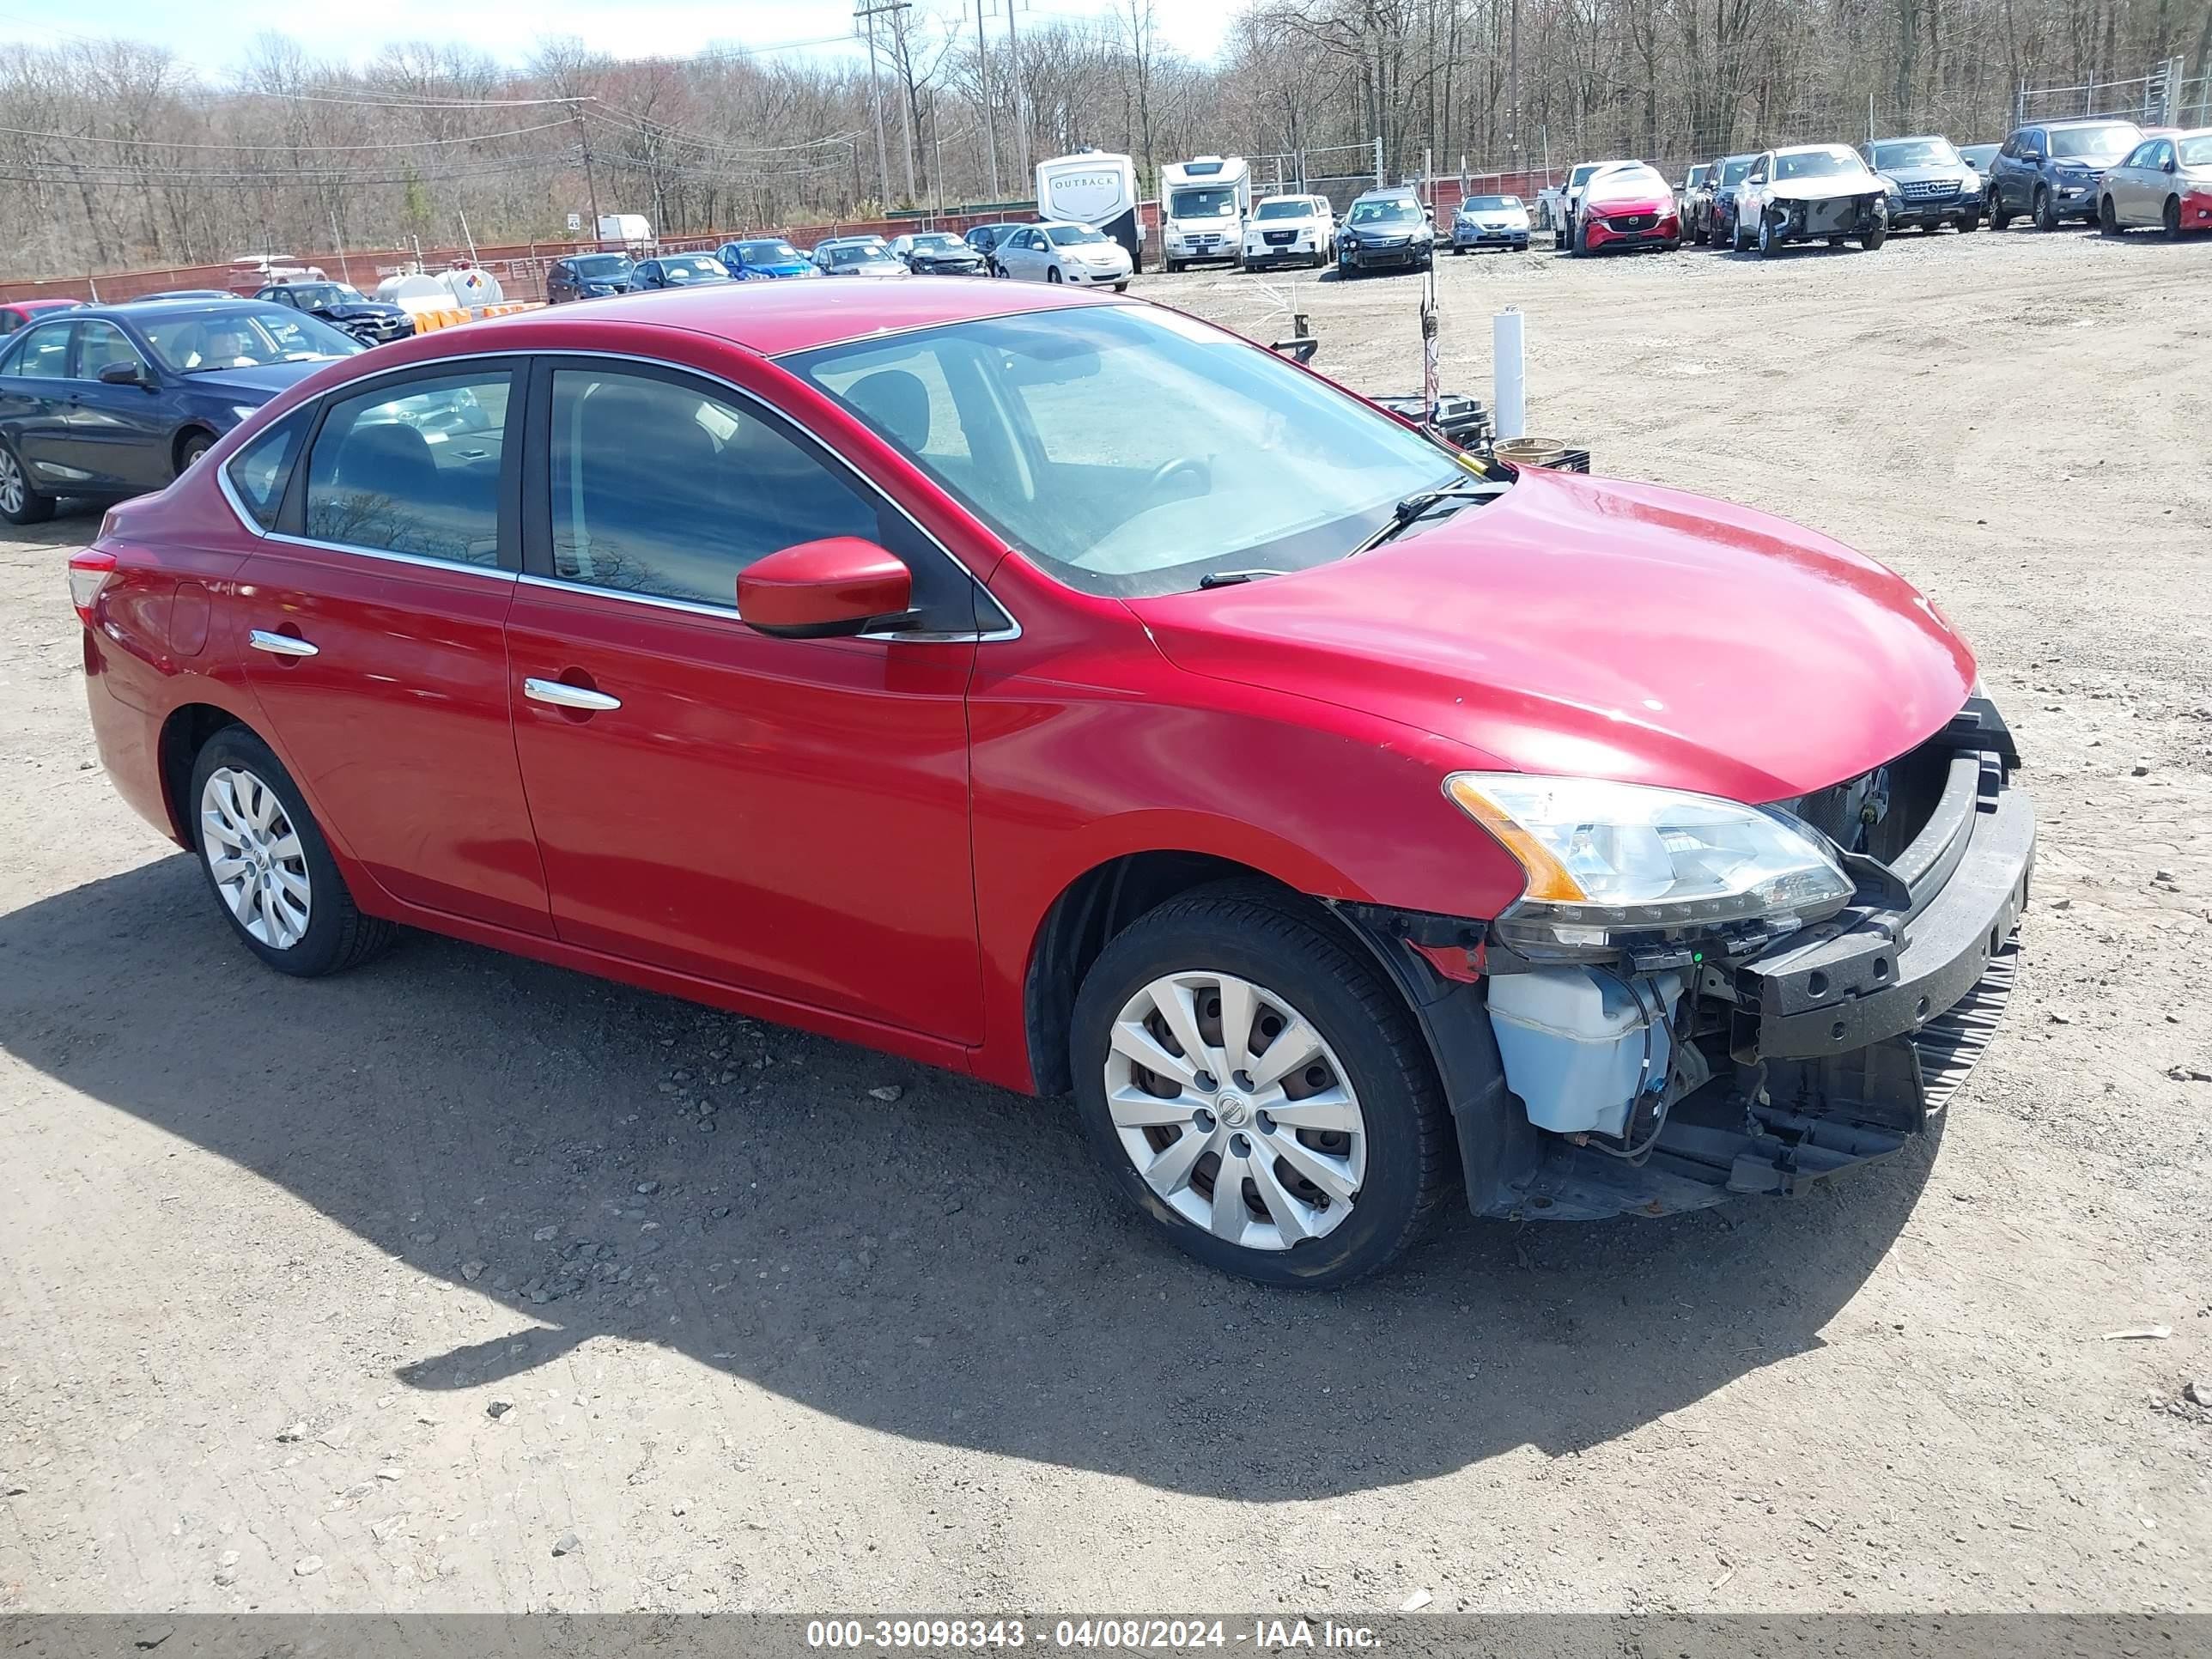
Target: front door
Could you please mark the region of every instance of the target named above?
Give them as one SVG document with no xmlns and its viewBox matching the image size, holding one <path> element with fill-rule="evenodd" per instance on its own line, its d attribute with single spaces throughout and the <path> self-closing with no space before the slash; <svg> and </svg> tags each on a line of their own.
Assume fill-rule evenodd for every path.
<svg viewBox="0 0 2212 1659">
<path fill-rule="evenodd" d="M 550 930 L 543 878 L 521 787 L 509 711 L 503 625 L 515 592 L 520 551 L 507 430 L 522 400 L 509 396 L 512 369 L 504 359 L 445 363 L 386 378 L 329 406 L 286 490 L 275 532 L 261 541 L 239 575 L 234 624 L 249 676 L 283 757 L 332 836 L 395 898 L 435 911 L 545 936 Z"/>
<path fill-rule="evenodd" d="M 981 1036 L 980 972 L 969 844 L 965 695 L 975 648 L 977 592 L 964 571 L 880 495 L 755 398 L 718 382 L 618 362 L 550 358 L 537 368 L 524 492 L 528 568 L 507 626 L 516 738 L 558 936 L 565 942 L 934 1037 L 972 1042 Z M 780 641 L 744 628 L 733 608 L 737 573 L 756 557 L 801 541 L 849 534 L 884 544 L 908 564 L 932 641 L 897 638 Z"/>
<path fill-rule="evenodd" d="M 103 491 L 144 491 L 162 489 L 175 475 L 169 438 L 173 418 L 149 362 L 115 323 L 94 319 L 78 322 L 69 398 L 69 431 L 63 446 L 64 459 Z M 100 380 L 100 372 L 111 364 L 130 364 L 145 377 L 145 383 L 115 385 Z"/>
</svg>

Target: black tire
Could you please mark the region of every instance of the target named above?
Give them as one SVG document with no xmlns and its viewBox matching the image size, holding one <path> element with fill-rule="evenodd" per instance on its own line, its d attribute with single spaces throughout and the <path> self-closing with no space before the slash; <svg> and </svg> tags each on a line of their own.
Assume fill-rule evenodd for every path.
<svg viewBox="0 0 2212 1659">
<path fill-rule="evenodd" d="M 1877 227 L 1858 236 L 1860 248 L 1868 252 L 1878 251 L 1884 244 L 1887 233 L 1887 227 Z"/>
<path fill-rule="evenodd" d="M 1756 249 L 1762 260 L 1779 257 L 1786 246 L 1785 240 L 1776 234 L 1771 216 L 1762 211 L 1756 237 Z"/>
<path fill-rule="evenodd" d="M 1402 999 L 1368 960 L 1297 897 L 1258 883 L 1239 881 L 1197 889 L 1148 913 L 1110 941 L 1086 976 L 1076 1005 L 1072 1043 L 1078 1110 L 1109 1187 L 1163 1227 L 1177 1245 L 1208 1266 L 1272 1286 L 1333 1289 L 1385 1267 L 1413 1243 L 1446 1191 L 1454 1158 L 1451 1124 L 1427 1049 Z M 1358 1101 L 1367 1142 L 1366 1170 L 1349 1215 L 1330 1231 L 1283 1251 L 1246 1248 L 1186 1218 L 1148 1186 L 1120 1139 L 1107 1103 L 1104 1073 L 1113 1024 L 1129 1000 L 1156 978 L 1189 969 L 1233 974 L 1266 988 L 1307 1020 L 1336 1055 Z"/>
<path fill-rule="evenodd" d="M 1060 284 L 1064 280 L 1058 266 L 1048 267 L 1046 280 L 1048 284 Z"/>
<path fill-rule="evenodd" d="M 2038 185 L 2033 196 L 2033 218 L 2038 230 L 2046 232 L 2057 230 L 2060 222 L 2056 213 L 2051 192 L 2046 185 Z"/>
<path fill-rule="evenodd" d="M 27 471 L 12 445 L 0 441 L 0 518 L 10 524 L 26 526 L 51 520 L 56 509 L 55 497 L 37 492 L 31 487 Z"/>
<path fill-rule="evenodd" d="M 1844 244 L 1846 238 L 1842 235 L 1832 235 L 1826 238 L 1827 246 L 1832 248 L 1841 248 Z"/>
<path fill-rule="evenodd" d="M 1452 249 L 1453 256 L 1461 257 L 1466 253 L 1467 250 L 1464 246 L 1455 243 Z"/>
<path fill-rule="evenodd" d="M 988 275 L 994 279 L 1006 279 L 1009 274 L 1002 265 L 994 259 L 988 265 Z"/>
<path fill-rule="evenodd" d="M 1967 214 L 1960 216 L 1955 222 L 1956 228 L 1960 234 L 1970 234 L 1978 229 L 1981 222 L 1980 216 L 1972 214 Z"/>
<path fill-rule="evenodd" d="M 2097 223 L 2100 233 L 2107 237 L 2118 237 L 2121 233 L 2112 199 L 2107 195 L 2100 195 Z"/>
<path fill-rule="evenodd" d="M 1589 243 L 1587 222 L 1578 221 L 1575 228 L 1571 250 L 1571 258 L 1584 258 L 1590 257 L 1591 252 Z"/>
<path fill-rule="evenodd" d="M 202 456 L 213 447 L 217 440 L 213 434 L 200 430 L 188 434 L 179 446 L 176 456 L 176 475 L 181 477 Z"/>
<path fill-rule="evenodd" d="M 1125 293 L 1130 285 L 1127 279 L 1112 283 L 1113 290 L 1117 293 Z"/>
<path fill-rule="evenodd" d="M 2004 204 L 2002 195 L 1996 186 L 1992 185 L 1988 195 L 1988 216 L 1992 229 L 1999 231 L 2008 230 L 2014 216 Z"/>
<path fill-rule="evenodd" d="M 1165 271 L 1169 274 L 1179 274 L 1185 267 L 1182 262 L 1170 258 L 1164 262 Z"/>
<path fill-rule="evenodd" d="M 2171 241 L 2180 241 L 2184 234 L 2181 219 L 2179 198 L 2176 196 L 2168 198 L 2163 210 L 2162 218 L 2165 237 Z"/>
<path fill-rule="evenodd" d="M 398 933 L 394 923 L 359 911 L 299 790 L 266 744 L 242 725 L 222 727 L 204 746 L 194 762 L 189 797 L 184 805 L 192 842 L 212 896 L 235 936 L 267 967 L 295 977 L 319 977 L 356 967 L 387 948 Z M 210 779 L 221 769 L 249 775 L 273 795 L 301 849 L 296 864 L 304 869 L 309 892 L 307 925 L 296 940 L 279 949 L 253 936 L 222 894 L 209 853 L 203 805 Z"/>
</svg>

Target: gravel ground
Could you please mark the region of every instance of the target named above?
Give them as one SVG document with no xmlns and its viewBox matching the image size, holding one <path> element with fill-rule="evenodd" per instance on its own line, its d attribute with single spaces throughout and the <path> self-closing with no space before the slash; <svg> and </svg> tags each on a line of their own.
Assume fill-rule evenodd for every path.
<svg viewBox="0 0 2212 1659">
<path fill-rule="evenodd" d="M 1744 498 L 1831 531 L 1902 568 L 1969 634 L 2022 742 L 2045 834 L 2020 996 L 1936 1146 L 1785 1204 L 1581 1229 L 1453 1222 L 1391 1277 L 1332 1297 L 1271 1295 L 1203 1273 L 1107 1204 L 1067 1112 L 840 1046 L 427 937 L 343 979 L 302 985 L 261 972 L 224 933 L 193 868 L 122 808 L 93 758 L 62 563 L 97 524 L 84 514 L 0 540 L 0 1610 L 1393 1608 L 1420 1589 L 1442 1610 L 2212 1608 L 2212 1311 L 2207 1209 L 2212 973 L 2212 520 L 2211 246 L 1985 232 L 1765 263 L 1702 252 L 1580 264 L 1541 252 L 1443 261 L 1447 383 L 1484 390 L 1490 311 L 1517 302 L 1529 316 L 1533 425 L 1593 447 L 1600 470 Z M 1290 301 L 1312 314 L 1328 371 L 1376 392 L 1418 385 L 1417 282 L 1204 274 L 1140 279 L 1139 290 L 1270 337 Z"/>
</svg>

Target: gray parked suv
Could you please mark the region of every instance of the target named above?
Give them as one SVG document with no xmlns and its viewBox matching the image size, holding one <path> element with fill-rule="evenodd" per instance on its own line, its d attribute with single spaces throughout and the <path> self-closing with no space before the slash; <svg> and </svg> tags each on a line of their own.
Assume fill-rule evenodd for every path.
<svg viewBox="0 0 2212 1659">
<path fill-rule="evenodd" d="M 1988 207 L 1993 227 L 2003 230 L 2015 215 L 2032 215 L 2039 229 L 2053 229 L 2067 217 L 2094 223 L 2098 217 L 2100 179 L 2105 170 L 2118 163 L 2143 137 L 2132 121 L 2103 118 L 2027 124 L 2014 130 L 1996 155 L 1988 178 Z"/>
</svg>

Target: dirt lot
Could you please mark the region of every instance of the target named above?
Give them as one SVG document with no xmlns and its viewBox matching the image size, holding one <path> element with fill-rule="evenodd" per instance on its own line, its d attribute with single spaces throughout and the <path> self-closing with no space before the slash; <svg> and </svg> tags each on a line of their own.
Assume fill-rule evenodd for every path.
<svg viewBox="0 0 2212 1659">
<path fill-rule="evenodd" d="M 1529 313 L 1533 425 L 1593 447 L 1601 470 L 1736 495 L 1838 533 L 1920 581 L 1973 641 L 2026 750 L 2045 836 L 2021 996 L 1936 1148 L 1797 1202 L 1589 1229 L 1454 1222 L 1394 1276 L 1333 1298 L 1270 1295 L 1202 1273 L 1108 1206 L 1066 1112 L 826 1042 L 423 937 L 350 978 L 301 985 L 261 972 L 222 928 L 194 868 L 122 808 L 93 758 L 62 563 L 97 524 L 82 514 L 0 544 L 0 1609 L 1389 1608 L 1425 1589 L 1438 1609 L 2212 1608 L 2212 1409 L 2211 1304 L 2212 1066 L 2212 246 L 1989 232 L 1762 263 L 1700 252 L 1582 264 L 1541 253 L 1443 261 L 1448 381 L 1485 390 L 1490 312 L 1511 301 Z M 1328 370 L 1372 391 L 1416 386 L 1415 282 L 1192 274 L 1140 288 L 1267 337 L 1278 299 L 1311 313 Z"/>
</svg>

